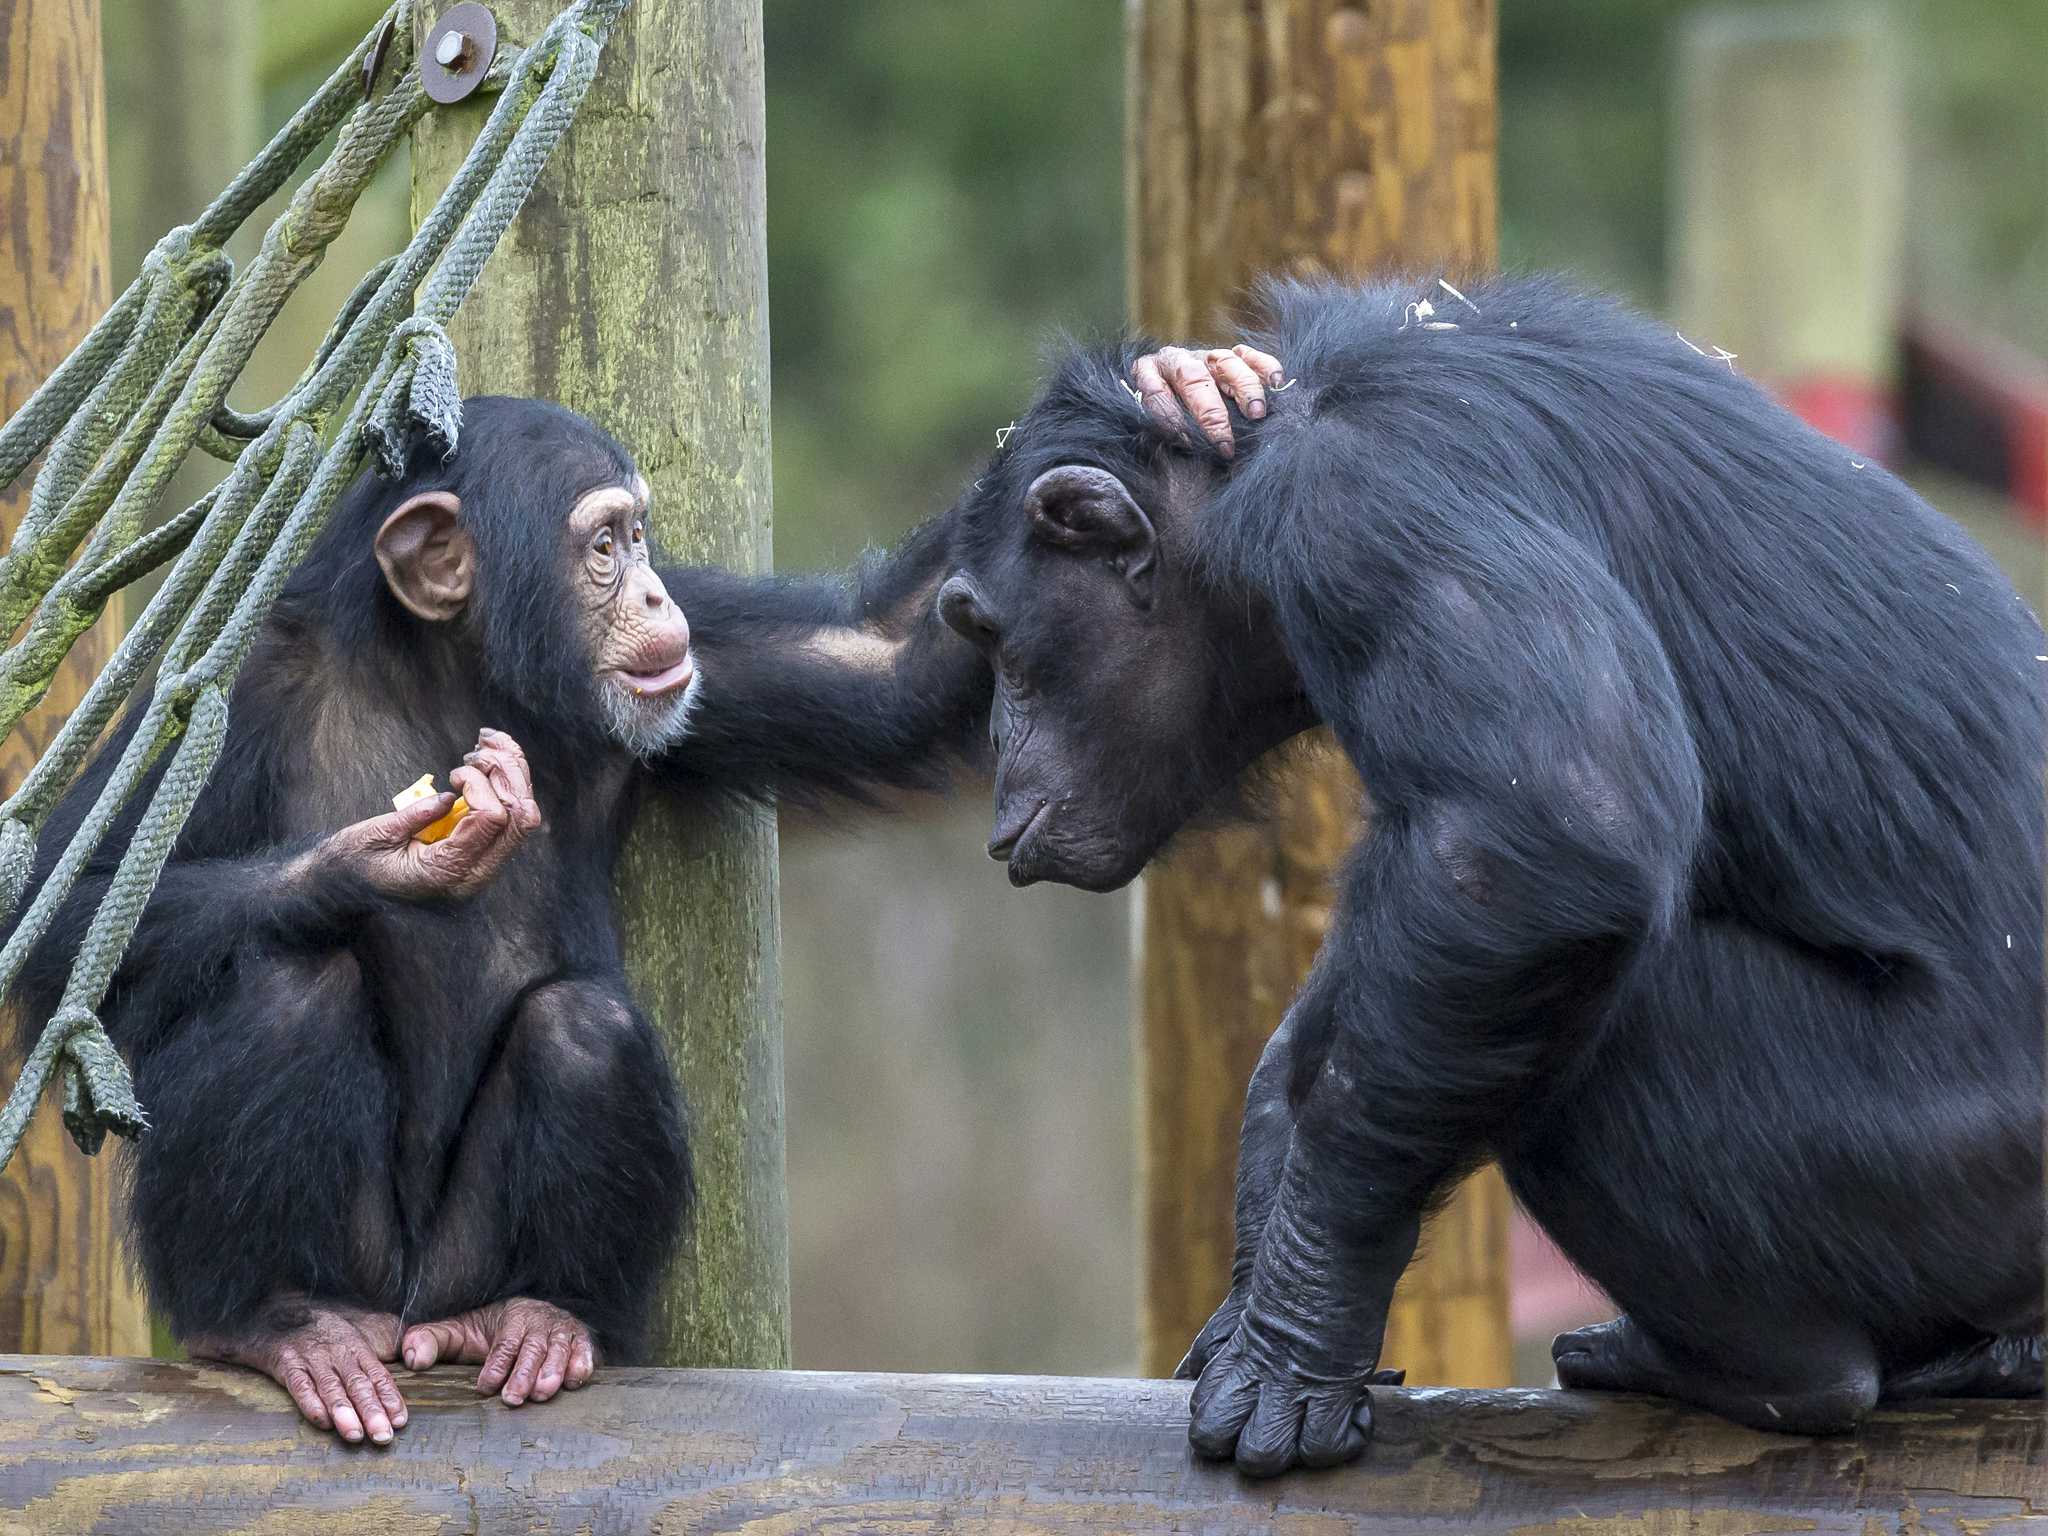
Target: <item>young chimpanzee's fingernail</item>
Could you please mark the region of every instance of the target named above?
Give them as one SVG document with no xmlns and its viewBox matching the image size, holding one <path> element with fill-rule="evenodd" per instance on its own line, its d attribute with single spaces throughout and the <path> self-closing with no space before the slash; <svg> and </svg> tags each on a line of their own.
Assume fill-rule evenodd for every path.
<svg viewBox="0 0 2048 1536">
<path fill-rule="evenodd" d="M 1283 371 L 1276 370 L 1269 377 L 1269 381 L 1272 386 L 1277 388 L 1282 386 L 1285 383 Z"/>
<path fill-rule="evenodd" d="M 1249 418 L 1255 420 L 1262 419 L 1266 413 L 1266 406 L 1262 400 L 1253 400 L 1246 409 L 1246 413 Z"/>
</svg>

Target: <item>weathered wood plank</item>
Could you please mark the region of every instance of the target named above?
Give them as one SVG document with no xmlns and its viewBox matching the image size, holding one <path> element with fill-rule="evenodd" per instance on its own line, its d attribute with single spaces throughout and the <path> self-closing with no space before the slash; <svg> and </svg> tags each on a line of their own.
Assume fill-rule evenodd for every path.
<svg viewBox="0 0 2048 1536">
<path fill-rule="evenodd" d="M 199 1531 L 438 1533 L 922 1531 L 1032 1533 L 1134 1532 L 1540 1532 L 2003 1532 L 2048 1512 L 2048 1439 L 2038 1404 L 1932 1404 L 1879 1414 L 1856 1439 L 1822 1441 L 1759 1434 L 1658 1401 L 1548 1392 L 1379 1391 L 1375 1442 L 1359 1465 L 1256 1484 L 1187 1454 L 1185 1384 L 1085 1379 L 654 1370 L 616 1371 L 556 1403 L 512 1411 L 473 1396 L 467 1373 L 442 1370 L 406 1382 L 413 1418 L 390 1451 L 347 1450 L 300 1422 L 281 1393 L 250 1373 L 155 1361 L 0 1356 L 0 1532 L 52 1536 Z"/>
</svg>

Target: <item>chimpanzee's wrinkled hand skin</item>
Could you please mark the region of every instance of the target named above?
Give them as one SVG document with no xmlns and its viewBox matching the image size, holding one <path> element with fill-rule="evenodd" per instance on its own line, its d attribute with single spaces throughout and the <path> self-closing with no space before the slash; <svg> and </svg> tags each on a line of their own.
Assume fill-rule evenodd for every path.
<svg viewBox="0 0 2048 1536">
<path fill-rule="evenodd" d="M 1140 401 L 1152 416 L 1178 435 L 1188 436 L 1187 417 L 1191 415 L 1202 434 L 1224 458 L 1234 457 L 1235 445 L 1226 398 L 1234 401 L 1248 420 L 1258 421 L 1267 414 L 1266 390 L 1285 387 L 1285 371 L 1277 358 L 1242 343 L 1233 347 L 1197 351 L 1170 345 L 1137 358 L 1131 372 Z"/>
<path fill-rule="evenodd" d="M 1200 1456 L 1234 1462 L 1247 1476 L 1273 1476 L 1295 1466 L 1328 1467 L 1353 1459 L 1363 1450 L 1371 1428 L 1370 1385 L 1398 1382 L 1401 1373 L 1377 1371 L 1388 1297 L 1400 1267 L 1384 1277 L 1371 1252 L 1333 1241 L 1314 1219 L 1300 1220 L 1295 1213 L 1310 1206 L 1298 1184 L 1284 1190 L 1269 1220 L 1235 1326 L 1204 1362 L 1191 1399 L 1190 1444 Z M 1198 1351 L 1225 1322 L 1220 1313 L 1196 1344 Z"/>
<path fill-rule="evenodd" d="M 381 895 L 407 900 L 462 899 L 482 891 L 542 821 L 525 755 L 517 742 L 504 733 L 484 727 L 474 747 L 449 777 L 468 804 L 468 812 L 445 838 L 429 845 L 415 840 L 416 834 L 448 813 L 456 793 L 444 792 L 340 829 L 308 856 L 307 864 L 331 861 L 353 869 Z"/>
</svg>

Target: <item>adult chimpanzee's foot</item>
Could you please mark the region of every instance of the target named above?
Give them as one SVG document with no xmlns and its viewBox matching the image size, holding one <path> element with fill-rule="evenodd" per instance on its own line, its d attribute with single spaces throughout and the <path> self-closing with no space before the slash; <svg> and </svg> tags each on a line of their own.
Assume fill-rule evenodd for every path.
<svg viewBox="0 0 2048 1536">
<path fill-rule="evenodd" d="M 1656 1346 L 1625 1317 L 1561 1334 L 1553 1341 L 1552 1354 L 1559 1385 L 1566 1389 L 1615 1391 L 1670 1395 L 1673 1375 Z"/>
<path fill-rule="evenodd" d="M 532 1298 L 509 1298 L 439 1321 L 415 1325 L 405 1330 L 401 1353 L 408 1367 L 421 1371 L 440 1361 L 482 1365 L 476 1385 L 479 1394 L 497 1393 L 508 1406 L 551 1399 L 562 1387 L 577 1388 L 589 1381 L 596 1368 L 596 1346 L 590 1327 L 564 1309 Z"/>
<path fill-rule="evenodd" d="M 1823 1326 L 1788 1329 L 1781 1349 L 1769 1352 L 1768 1370 L 1743 1371 L 1739 1362 L 1708 1359 L 1679 1363 L 1642 1328 L 1625 1317 L 1558 1336 L 1552 1347 L 1559 1385 L 1572 1389 L 1640 1392 L 1683 1400 L 1754 1428 L 1791 1433 L 1822 1434 L 1845 1432 L 1861 1420 L 1878 1399 L 1878 1372 L 1867 1343 Z"/>
<path fill-rule="evenodd" d="M 184 1341 L 191 1356 L 242 1365 L 263 1372 L 286 1389 L 306 1419 L 321 1429 L 332 1429 L 350 1444 L 368 1439 L 385 1446 L 409 1419 L 406 1404 L 385 1364 L 397 1356 L 401 1324 L 397 1316 L 293 1297 L 279 1297 L 266 1304 L 246 1332 L 197 1336 Z"/>
<path fill-rule="evenodd" d="M 1908 1401 L 1935 1398 L 1964 1397 L 2035 1398 L 2044 1392 L 2044 1339 L 2040 1334 L 1990 1336 L 1972 1345 L 1919 1366 L 1887 1375 L 1881 1387 L 1884 1401 Z"/>
</svg>

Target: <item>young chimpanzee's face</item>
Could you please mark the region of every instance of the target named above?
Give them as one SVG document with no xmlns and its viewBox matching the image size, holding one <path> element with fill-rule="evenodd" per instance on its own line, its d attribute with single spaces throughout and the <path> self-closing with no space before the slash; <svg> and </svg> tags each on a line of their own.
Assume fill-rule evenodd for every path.
<svg viewBox="0 0 2048 1536">
<path fill-rule="evenodd" d="M 1050 880 L 1100 892 L 1132 880 L 1180 827 L 1233 784 L 1255 757 L 1300 727 L 1299 688 L 1256 603 L 1204 580 L 1187 559 L 1190 526 L 1207 495 L 1209 469 L 1194 458 L 1170 456 L 1126 480 L 1094 463 L 1045 461 L 1027 450 L 1014 463 L 992 467 L 985 492 L 963 505 L 959 567 L 938 598 L 945 622 L 983 650 L 997 675 L 992 727 L 998 758 L 992 856 L 1006 860 L 1014 885 Z"/>
<path fill-rule="evenodd" d="M 512 564 L 507 527 L 489 529 L 500 547 L 483 551 L 455 491 L 428 491 L 409 497 L 385 518 L 375 538 L 375 553 L 394 598 L 414 616 L 446 624 L 470 616 L 478 593 L 502 610 L 496 626 L 532 629 L 518 648 L 500 643 L 496 649 L 528 658 L 515 664 L 497 655 L 480 627 L 468 625 L 472 642 L 519 697 L 539 708 L 555 686 L 552 677 L 596 705 L 596 721 L 614 742 L 639 756 L 651 755 L 684 736 L 699 687 L 686 619 L 651 563 L 645 523 L 649 490 L 643 478 L 629 471 L 611 482 L 581 492 L 565 510 L 535 517 L 534 535 L 541 545 Z M 471 510 L 473 517 L 510 521 L 511 505 L 503 499 Z M 557 655 L 526 657 L 535 643 Z M 487 553 L 504 568 L 492 572 Z"/>
<path fill-rule="evenodd" d="M 683 736 L 701 684 L 691 651 L 688 623 L 651 563 L 645 524 L 649 491 L 645 481 L 636 475 L 629 485 L 599 488 L 584 495 L 570 513 L 567 526 L 573 587 L 582 594 L 582 632 L 613 738 L 640 755 L 649 755 Z"/>
</svg>

